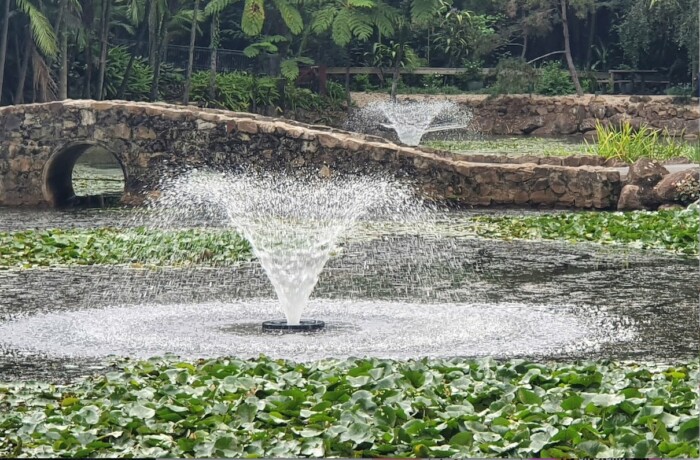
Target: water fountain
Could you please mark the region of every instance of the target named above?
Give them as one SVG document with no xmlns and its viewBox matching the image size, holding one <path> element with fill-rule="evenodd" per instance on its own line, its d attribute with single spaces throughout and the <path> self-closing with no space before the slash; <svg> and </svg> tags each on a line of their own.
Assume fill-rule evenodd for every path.
<svg viewBox="0 0 700 460">
<path fill-rule="evenodd" d="M 425 134 L 434 132 L 463 129 L 470 127 L 472 117 L 471 113 L 464 107 L 449 101 L 396 102 L 386 101 L 378 101 L 369 104 L 358 112 L 349 123 L 353 128 L 361 130 L 368 127 L 373 127 L 378 124 L 385 128 L 394 130 L 402 143 L 413 146 L 418 145 Z"/>
<path fill-rule="evenodd" d="M 324 328 L 324 322 L 319 320 L 302 320 L 301 316 L 323 269 L 341 237 L 351 229 L 358 219 L 369 216 L 384 219 L 405 219 L 422 213 L 418 201 L 407 189 L 385 179 L 366 177 L 350 177 L 325 180 L 310 175 L 302 179 L 281 175 L 236 175 L 194 171 L 164 184 L 163 192 L 152 206 L 154 221 L 169 226 L 191 219 L 199 222 L 205 216 L 235 229 L 246 238 L 272 284 L 279 300 L 285 319 L 265 321 L 262 326 L 264 331 L 314 331 Z"/>
</svg>

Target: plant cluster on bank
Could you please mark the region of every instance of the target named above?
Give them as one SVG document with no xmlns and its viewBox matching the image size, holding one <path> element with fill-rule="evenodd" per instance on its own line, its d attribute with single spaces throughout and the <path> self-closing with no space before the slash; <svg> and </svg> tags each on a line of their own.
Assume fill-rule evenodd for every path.
<svg viewBox="0 0 700 460">
<path fill-rule="evenodd" d="M 603 124 L 596 122 L 596 142 L 588 144 L 588 153 L 599 155 L 607 159 L 615 159 L 631 164 L 644 157 L 652 160 L 663 161 L 678 158 L 686 158 L 695 162 L 700 162 L 700 143 L 691 144 L 670 136 L 657 130 L 644 125 L 634 129 L 628 121 L 619 126 Z"/>
<path fill-rule="evenodd" d="M 700 236 L 700 217 L 697 210 L 670 210 L 653 212 L 638 211 L 630 212 L 588 212 L 549 214 L 533 216 L 478 216 L 473 219 L 474 225 L 473 229 L 479 236 L 497 239 L 554 239 L 572 242 L 590 242 L 602 244 L 622 244 L 649 249 L 662 249 L 688 255 L 698 255 L 698 240 Z"/>
<path fill-rule="evenodd" d="M 505 457 L 694 457 L 698 456 L 697 362 L 668 366 L 607 363 L 541 364 L 519 361 L 426 360 L 402 362 L 379 359 L 330 360 L 301 364 L 262 357 L 253 361 L 228 358 L 192 363 L 163 359 L 120 364 L 120 369 L 66 386 L 38 383 L 0 384 L 0 456 L 57 457 L 129 456 L 142 457 Z"/>
<path fill-rule="evenodd" d="M 103 228 L 99 229 L 75 229 L 29 230 L 14 232 L 0 232 L 0 268 L 27 268 L 63 265 L 124 264 L 150 265 L 229 264 L 250 257 L 250 248 L 247 241 L 234 232 L 221 230 L 179 230 L 165 231 L 141 228 L 127 229 Z"/>
</svg>

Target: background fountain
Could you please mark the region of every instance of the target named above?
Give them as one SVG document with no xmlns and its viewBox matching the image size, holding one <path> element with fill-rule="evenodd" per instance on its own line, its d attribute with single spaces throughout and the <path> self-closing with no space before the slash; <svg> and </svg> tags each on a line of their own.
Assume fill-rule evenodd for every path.
<svg viewBox="0 0 700 460">
<path fill-rule="evenodd" d="M 394 130 L 402 143 L 414 146 L 419 144 L 425 133 L 465 129 L 471 125 L 472 115 L 470 111 L 464 107 L 449 101 L 394 102 L 390 101 L 378 101 L 369 104 L 360 110 L 350 119 L 349 124 L 352 129 L 363 131 L 374 128 L 378 124 L 385 128 Z"/>
<path fill-rule="evenodd" d="M 419 202 L 408 189 L 385 179 L 369 177 L 351 177 L 323 179 L 310 175 L 303 178 L 269 174 L 265 175 L 226 174 L 194 171 L 164 184 L 163 192 L 152 206 L 153 222 L 171 227 L 186 221 L 200 222 L 205 220 L 234 228 L 246 238 L 272 284 L 279 300 L 285 319 L 263 322 L 263 330 L 281 330 L 306 331 L 321 329 L 325 323 L 317 320 L 300 320 L 322 270 L 341 238 L 362 218 L 393 220 L 414 218 L 423 212 Z"/>
</svg>

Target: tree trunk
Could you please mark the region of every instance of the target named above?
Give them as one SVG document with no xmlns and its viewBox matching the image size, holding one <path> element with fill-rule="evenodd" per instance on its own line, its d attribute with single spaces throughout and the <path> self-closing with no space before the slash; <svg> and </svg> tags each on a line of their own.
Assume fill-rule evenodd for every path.
<svg viewBox="0 0 700 460">
<path fill-rule="evenodd" d="M 67 13 L 68 4 L 67 0 L 61 0 L 60 4 L 58 17 L 55 28 L 59 43 L 59 59 L 58 92 L 58 99 L 63 100 L 67 99 L 68 73 L 68 37 L 65 17 Z"/>
<path fill-rule="evenodd" d="M 158 51 L 156 55 L 155 65 L 153 68 L 153 78 L 151 87 L 150 100 L 156 102 L 159 98 L 159 87 L 161 68 L 161 64 L 163 61 L 167 50 L 168 36 L 165 23 L 165 18 L 163 15 L 159 28 L 162 34 L 158 42 Z"/>
<path fill-rule="evenodd" d="M 93 59 L 92 52 L 92 40 L 90 32 L 88 35 L 86 48 L 85 49 L 85 53 L 86 67 L 84 87 L 84 96 L 87 100 L 92 98 L 91 82 L 92 84 L 92 63 Z"/>
<path fill-rule="evenodd" d="M 2 93 L 4 81 L 4 74 L 7 52 L 8 33 L 9 27 L 10 0 L 5 0 L 4 4 L 2 28 L 0 32 L 1 36 L 0 37 L 0 106 L 2 103 Z"/>
<path fill-rule="evenodd" d="M 210 44 L 210 73 L 209 92 L 209 96 L 212 101 L 216 99 L 216 84 L 217 62 L 217 50 L 219 42 L 219 18 L 217 14 L 212 16 Z"/>
<path fill-rule="evenodd" d="M 581 87 L 572 57 L 570 45 L 569 28 L 567 13 L 567 0 L 560 0 L 561 8 L 561 14 L 565 48 L 565 53 L 568 66 L 578 97 L 583 96 L 583 91 Z"/>
<path fill-rule="evenodd" d="M 527 31 L 524 31 L 523 36 L 523 43 L 521 53 L 521 59 L 525 60 L 526 58 L 528 43 L 528 38 Z"/>
<path fill-rule="evenodd" d="M 403 40 L 401 40 L 397 54 L 395 60 L 392 78 L 392 82 L 391 91 L 390 95 L 391 101 L 395 103 L 397 99 L 397 92 L 398 84 L 400 77 L 400 67 L 404 52 L 404 45 Z"/>
<path fill-rule="evenodd" d="M 112 0 L 104 0 L 104 4 L 102 9 L 101 28 L 101 51 L 98 74 L 97 97 L 98 101 L 104 99 L 104 83 L 106 70 L 108 46 L 111 5 Z"/>
<path fill-rule="evenodd" d="M 149 64 L 151 68 L 155 68 L 155 62 L 157 58 L 158 48 L 158 43 L 160 35 L 160 31 L 158 29 L 158 25 L 160 22 L 158 19 L 158 14 L 157 1 L 153 0 L 148 3 L 150 4 L 148 16 L 148 27 L 147 27 L 149 35 Z"/>
<path fill-rule="evenodd" d="M 139 27 L 139 31 L 135 48 L 130 52 L 130 58 L 124 73 L 117 95 L 117 99 L 124 99 L 125 93 L 128 86 L 128 82 L 136 57 L 136 55 L 143 46 L 148 25 L 146 21 L 142 21 Z"/>
<path fill-rule="evenodd" d="M 59 71 L 58 100 L 64 100 L 68 98 L 68 36 L 65 26 L 60 36 L 60 64 Z"/>
<path fill-rule="evenodd" d="M 589 16 L 590 21 L 589 26 L 588 39 L 586 57 L 586 68 L 590 69 L 592 58 L 593 47 L 596 29 L 597 15 L 597 10 L 594 8 L 592 12 Z M 606 68 L 602 70 L 607 70 Z"/>
<path fill-rule="evenodd" d="M 31 35 L 31 30 L 27 27 L 24 40 L 25 45 L 21 60 L 14 102 L 15 105 L 24 103 L 24 90 L 28 71 L 31 52 L 33 43 Z"/>
<path fill-rule="evenodd" d="M 186 79 L 183 97 L 183 104 L 187 105 L 189 102 L 191 86 L 191 81 L 193 69 L 194 53 L 197 25 L 197 18 L 200 0 L 195 0 L 190 35 L 190 40 L 188 54 L 188 63 L 186 75 Z"/>
</svg>

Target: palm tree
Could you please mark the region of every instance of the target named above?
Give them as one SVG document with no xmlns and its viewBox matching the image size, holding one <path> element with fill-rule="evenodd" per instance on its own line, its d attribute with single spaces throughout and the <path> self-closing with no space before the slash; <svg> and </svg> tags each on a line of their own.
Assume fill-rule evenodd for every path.
<svg viewBox="0 0 700 460">
<path fill-rule="evenodd" d="M 5 0 L 3 15 L 3 23 L 0 32 L 0 70 L 0 99 L 2 95 L 3 80 L 5 64 L 7 60 L 7 46 L 10 16 L 18 15 L 17 21 L 21 19 L 27 20 L 31 31 L 31 38 L 35 46 L 40 53 L 32 53 L 32 61 L 37 69 L 43 69 L 49 68 L 44 59 L 55 57 L 58 51 L 58 48 L 54 31 L 44 12 L 33 2 L 29 0 L 15 0 L 15 9 L 11 9 L 11 0 Z M 35 78 L 45 79 L 50 78 L 50 74 L 42 71 L 35 74 Z M 45 87 L 49 85 L 41 85 Z"/>
</svg>

